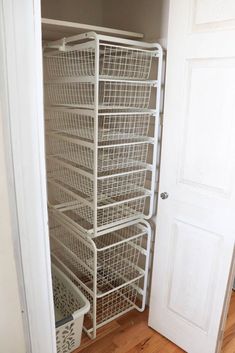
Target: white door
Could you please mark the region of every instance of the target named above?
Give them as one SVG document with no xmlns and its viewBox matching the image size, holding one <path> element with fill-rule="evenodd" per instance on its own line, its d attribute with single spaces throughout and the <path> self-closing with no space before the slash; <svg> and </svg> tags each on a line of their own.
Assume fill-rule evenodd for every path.
<svg viewBox="0 0 235 353">
<path fill-rule="evenodd" d="M 157 226 L 157 235 L 152 283 L 149 325 L 190 353 L 212 353 L 216 352 L 221 320 L 232 259 L 235 235 L 235 0 L 171 0 L 170 11 L 167 74 L 162 156 L 159 193 L 167 192 L 169 196 L 165 199 L 159 198 Z"/>
</svg>

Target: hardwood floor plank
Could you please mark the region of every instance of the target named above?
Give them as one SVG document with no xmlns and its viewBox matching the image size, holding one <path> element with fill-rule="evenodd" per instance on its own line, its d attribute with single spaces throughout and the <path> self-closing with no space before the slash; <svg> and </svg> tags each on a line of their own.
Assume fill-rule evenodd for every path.
<svg viewBox="0 0 235 353">
<path fill-rule="evenodd" d="M 107 329 L 107 334 L 101 337 L 104 332 L 104 328 L 100 328 L 103 332 L 98 331 L 98 334 L 96 340 L 92 341 L 87 346 L 87 339 L 83 338 L 81 347 L 73 353 L 139 353 L 137 352 L 146 353 L 156 353 L 160 352 L 169 353 L 166 351 L 164 351 L 164 347 L 170 343 L 177 349 L 178 347 L 156 332 L 148 326 L 148 310 L 146 310 L 142 313 L 137 311 L 133 311 L 115 320 L 114 329 L 109 333 Z M 182 350 L 176 351 L 168 351 L 171 353 L 182 353 Z"/>
<path fill-rule="evenodd" d="M 97 342 L 98 341 L 105 337 L 105 338 L 111 333 L 115 331 L 120 328 L 120 326 L 117 321 L 112 321 L 103 327 L 98 330 L 98 333 L 96 339 L 92 340 L 84 333 L 83 332 L 82 340 L 82 344 L 79 348 L 74 351 L 74 353 L 79 353 L 84 350 L 84 348 L 88 347 L 92 345 L 95 345 Z"/>
<path fill-rule="evenodd" d="M 117 349 L 114 353 L 124 353 L 128 352 L 134 347 L 141 343 L 141 341 L 148 341 L 154 334 L 154 332 L 147 326 L 145 322 L 140 322 L 140 323 L 130 327 L 127 329 L 122 331 L 115 336 L 113 340 L 117 347 Z"/>
<path fill-rule="evenodd" d="M 235 293 L 233 290 L 231 297 L 229 310 L 227 318 L 224 336 L 223 340 L 222 349 L 221 353 L 235 353 Z"/>
<path fill-rule="evenodd" d="M 127 351 L 127 353 L 159 353 L 161 349 L 162 349 L 166 346 L 168 342 L 167 339 L 166 339 L 160 335 L 157 335 L 153 332 L 151 337 L 143 339 L 140 343 L 134 346 L 131 350 Z"/>
</svg>

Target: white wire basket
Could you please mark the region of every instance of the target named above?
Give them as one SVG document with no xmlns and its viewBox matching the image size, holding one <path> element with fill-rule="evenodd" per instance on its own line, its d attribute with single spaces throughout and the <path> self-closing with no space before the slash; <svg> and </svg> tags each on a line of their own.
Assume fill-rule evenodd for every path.
<svg viewBox="0 0 235 353">
<path fill-rule="evenodd" d="M 53 291 L 55 312 L 56 330 L 56 335 L 57 353 L 70 353 L 80 346 L 83 325 L 84 315 L 87 314 L 90 309 L 90 304 L 84 295 L 74 283 L 58 268 L 52 263 L 52 275 Z"/>
<path fill-rule="evenodd" d="M 45 104 L 48 105 L 76 106 L 85 107 L 91 108 L 94 104 L 94 85 L 90 82 L 63 82 L 59 83 L 44 83 L 44 92 Z"/>
<path fill-rule="evenodd" d="M 152 87 L 156 87 L 156 81 L 110 81 L 106 80 L 99 83 L 99 106 L 105 108 L 119 109 L 124 108 L 145 109 L 149 108 L 150 99 L 152 90 Z M 44 86 L 45 99 L 46 105 L 88 108 L 93 108 L 95 103 L 94 98 L 95 87 L 93 83 L 88 81 L 89 82 L 46 82 Z"/>
<path fill-rule="evenodd" d="M 120 78 L 148 79 L 151 67 L 152 59 L 157 53 L 153 50 L 149 50 L 131 47 L 116 45 L 111 45 L 107 43 L 100 45 L 99 54 L 100 52 L 99 63 L 99 72 L 100 76 Z M 95 76 L 95 49 L 89 41 L 88 43 L 74 46 L 69 48 L 65 51 L 54 50 L 44 54 L 44 60 L 45 74 L 47 78 L 51 79 L 86 76 Z"/>
<path fill-rule="evenodd" d="M 146 178 L 149 173 L 146 169 L 139 170 L 112 176 L 112 175 L 97 178 L 97 200 L 98 204 L 110 198 L 118 197 L 119 196 L 133 194 L 133 192 L 141 192 L 143 188 L 147 188 Z M 68 163 L 62 162 L 53 157 L 51 158 L 47 158 L 47 170 L 48 180 L 54 180 L 67 188 L 76 192 L 86 199 L 91 199 L 94 195 L 94 184 L 92 175 L 82 174 L 80 169 Z"/>
<path fill-rule="evenodd" d="M 91 304 L 91 308 L 88 317 L 85 321 L 85 330 L 93 337 L 95 337 L 96 329 L 116 317 L 131 309 L 136 308 L 139 310 L 143 310 L 145 306 L 146 288 L 147 283 L 148 267 L 150 244 L 150 227 L 145 223 L 137 223 L 118 229 L 112 231 L 93 240 L 87 238 L 81 233 L 77 233 L 65 224 L 61 218 L 52 213 L 50 216 L 50 233 L 52 257 L 53 259 L 67 275 L 75 281 L 89 300 Z"/>
<path fill-rule="evenodd" d="M 101 144 L 112 142 L 135 140 L 136 141 L 145 139 L 150 136 L 150 123 L 154 118 L 153 113 L 145 112 L 114 113 L 99 113 L 98 118 L 98 143 Z M 45 110 L 45 117 L 46 131 L 51 132 L 65 133 L 66 134 L 90 141 L 94 141 L 94 112 L 87 110 L 84 113 L 84 110 L 59 108 L 51 108 Z M 153 120 L 152 124 L 154 124 Z"/>
<path fill-rule="evenodd" d="M 106 44 L 100 46 L 101 58 L 101 68 L 100 72 L 101 76 L 121 78 L 142 79 L 148 79 L 149 77 L 151 66 L 153 56 L 155 56 L 155 51 L 141 49 L 137 48 Z"/>
<path fill-rule="evenodd" d="M 44 77 L 51 80 L 54 79 L 70 77 L 89 76 L 94 76 L 95 58 L 95 51 L 94 47 L 90 47 L 88 42 L 85 49 L 83 44 L 80 48 L 76 50 L 71 49 L 66 51 L 53 50 L 53 51 L 44 53 Z"/>
<path fill-rule="evenodd" d="M 145 218 L 145 208 L 151 194 L 146 190 L 131 193 L 113 198 L 100 200 L 95 211 L 93 205 L 93 198 L 87 199 L 81 197 L 79 193 L 75 193 L 74 190 L 69 190 L 62 185 L 54 181 L 48 181 L 48 200 L 49 206 L 55 210 L 65 222 L 71 225 L 79 231 L 86 232 L 87 236 L 94 237 L 99 236 L 99 232 L 106 230 L 106 229 L 132 220 Z"/>
<path fill-rule="evenodd" d="M 99 146 L 97 153 L 97 167 L 98 173 L 113 172 L 119 170 L 126 170 L 141 169 L 146 165 L 147 161 L 148 152 L 151 145 L 144 141 L 142 142 L 131 142 L 127 144 L 114 144 L 110 146 Z M 93 171 L 94 167 L 94 157 L 93 144 L 89 144 L 81 141 L 75 138 L 71 138 L 60 134 L 51 133 L 46 135 L 46 146 L 47 156 L 53 156 L 65 161 L 71 162 L 84 169 L 87 170 Z"/>
</svg>

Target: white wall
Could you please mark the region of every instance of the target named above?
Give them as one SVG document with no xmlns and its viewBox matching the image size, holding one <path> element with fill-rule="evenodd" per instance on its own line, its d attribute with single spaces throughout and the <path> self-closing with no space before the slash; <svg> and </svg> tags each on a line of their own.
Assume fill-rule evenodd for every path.
<svg viewBox="0 0 235 353">
<path fill-rule="evenodd" d="M 103 0 L 103 25 L 109 27 L 119 28 L 139 32 L 145 33 L 145 39 L 148 40 L 155 41 L 160 38 L 167 38 L 168 18 L 169 4 L 169 0 Z"/>
<path fill-rule="evenodd" d="M 47 18 L 65 20 L 74 22 L 78 22 L 86 24 L 102 25 L 103 17 L 102 0 L 42 0 L 41 4 L 42 8 L 42 16 Z"/>
<path fill-rule="evenodd" d="M 1 104 L 0 107 L 0 237 L 1 241 L 0 250 L 0 352 L 5 353 L 26 353 L 24 338 L 21 312 L 17 282 L 16 270 L 13 249 L 11 226 L 8 195 L 7 188 L 7 178 L 4 154 L 3 135 L 1 113 Z"/>
</svg>

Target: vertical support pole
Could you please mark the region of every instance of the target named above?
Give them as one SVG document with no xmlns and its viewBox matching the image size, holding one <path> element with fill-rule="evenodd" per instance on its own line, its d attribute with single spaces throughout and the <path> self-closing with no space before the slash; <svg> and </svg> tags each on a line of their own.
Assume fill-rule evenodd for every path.
<svg viewBox="0 0 235 353">
<path fill-rule="evenodd" d="M 150 255 L 150 251 L 152 235 L 152 231 L 151 227 L 149 223 L 145 221 L 142 221 L 143 225 L 144 223 L 147 229 L 147 243 L 146 252 L 145 271 L 144 280 L 143 291 L 142 306 L 140 310 L 140 311 L 144 311 L 146 303 L 147 290 L 148 282 L 149 264 Z"/>
<path fill-rule="evenodd" d="M 94 269 L 93 286 L 93 331 L 92 338 L 94 339 L 96 338 L 97 324 L 97 250 L 95 246 L 94 247 Z"/>
<path fill-rule="evenodd" d="M 97 188 L 98 166 L 98 121 L 99 115 L 98 117 L 99 109 L 99 40 L 96 35 L 95 40 L 95 73 L 94 94 L 94 156 L 93 183 L 93 187 L 94 191 L 93 200 L 94 222 L 93 227 L 94 236 L 96 235 L 97 231 Z"/>
<path fill-rule="evenodd" d="M 161 96 L 162 74 L 162 69 L 163 51 L 162 47 L 160 45 L 156 44 L 158 47 L 158 61 L 157 78 L 157 82 L 156 103 L 156 114 L 155 118 L 154 137 L 153 159 L 152 164 L 153 168 L 152 172 L 151 183 L 151 197 L 150 202 L 149 213 L 148 218 L 152 217 L 154 210 L 156 186 L 156 170 L 157 166 L 158 148 L 158 138 L 160 119 Z"/>
<path fill-rule="evenodd" d="M 93 198 L 93 203 L 94 219 L 93 230 L 95 236 L 97 233 L 97 192 L 98 192 L 97 188 L 98 166 L 98 130 L 99 108 L 99 39 L 95 35 L 95 75 L 94 98 L 94 155 L 93 186 L 94 193 Z M 97 322 L 96 324 L 97 304 L 97 252 L 95 249 L 94 256 L 94 266 L 93 289 L 93 338 L 97 337 L 96 336 L 96 330 Z"/>
</svg>

